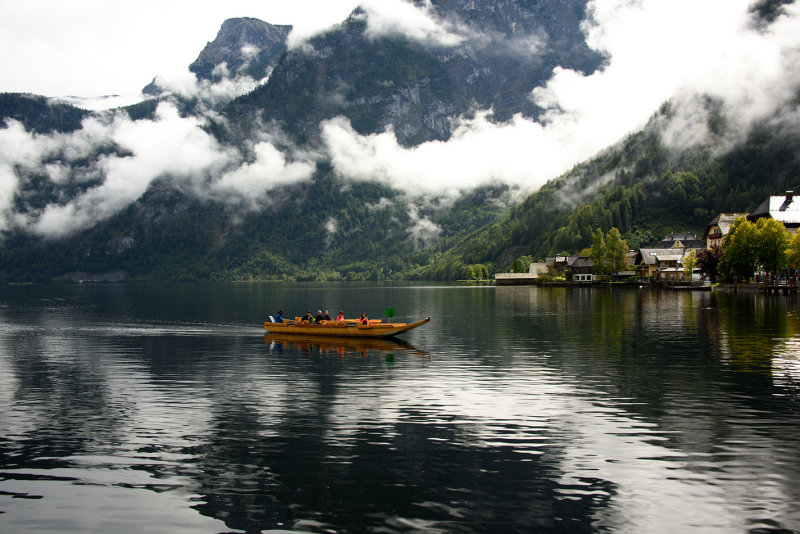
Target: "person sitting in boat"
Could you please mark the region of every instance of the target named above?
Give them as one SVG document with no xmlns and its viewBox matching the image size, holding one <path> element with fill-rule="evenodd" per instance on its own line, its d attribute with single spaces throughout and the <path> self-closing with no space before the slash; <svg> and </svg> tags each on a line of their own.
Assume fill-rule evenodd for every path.
<svg viewBox="0 0 800 534">
<path fill-rule="evenodd" d="M 283 321 L 283 310 L 279 310 L 275 316 L 274 317 L 274 322 L 277 323 L 282 323 Z"/>
<path fill-rule="evenodd" d="M 368 318 L 365 313 L 362 313 L 359 319 L 360 322 L 365 325 L 368 324 Z"/>
<path fill-rule="evenodd" d="M 336 321 L 339 322 L 343 322 L 344 320 L 344 318 L 343 311 L 339 311 L 338 316 L 337 314 Z"/>
<path fill-rule="evenodd" d="M 329 314 L 328 310 L 325 310 L 323 317 L 323 320 L 327 321 L 331 321 L 331 318 Z"/>
<path fill-rule="evenodd" d="M 315 322 L 317 324 L 321 324 L 324 319 L 324 317 L 321 310 L 318 310 L 317 317 L 316 315 Z"/>
<path fill-rule="evenodd" d="M 314 320 L 312 316 L 310 311 L 307 311 L 305 315 L 305 316 L 302 317 L 301 322 L 306 323 L 313 323 Z"/>
</svg>

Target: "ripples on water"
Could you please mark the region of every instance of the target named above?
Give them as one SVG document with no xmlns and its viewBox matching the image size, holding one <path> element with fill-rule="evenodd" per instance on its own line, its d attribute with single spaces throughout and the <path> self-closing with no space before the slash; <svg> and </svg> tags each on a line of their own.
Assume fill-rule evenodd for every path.
<svg viewBox="0 0 800 534">
<path fill-rule="evenodd" d="M 391 298 L 396 309 L 425 310 L 435 321 L 405 337 L 403 343 L 369 344 L 285 340 L 268 337 L 258 326 L 265 300 L 300 309 L 318 307 L 309 285 L 286 289 L 196 286 L 148 290 L 111 288 L 68 288 L 46 296 L 5 292 L 0 316 L 0 530 L 35 532 L 209 532 L 287 530 L 354 532 L 782 532 L 800 530 L 798 438 L 798 327 L 796 303 L 659 293 L 544 290 L 529 288 L 324 288 L 329 308 L 359 309 L 363 302 Z"/>
</svg>

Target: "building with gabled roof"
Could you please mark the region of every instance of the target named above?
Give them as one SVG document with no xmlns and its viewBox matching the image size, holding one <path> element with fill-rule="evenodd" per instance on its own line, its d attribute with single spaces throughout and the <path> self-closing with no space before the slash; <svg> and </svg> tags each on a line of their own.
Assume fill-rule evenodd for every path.
<svg viewBox="0 0 800 534">
<path fill-rule="evenodd" d="M 754 222 L 762 218 L 771 218 L 780 222 L 789 230 L 795 234 L 800 226 L 800 200 L 795 196 L 793 191 L 786 191 L 785 195 L 771 196 L 760 204 L 757 208 L 747 215 L 748 220 Z"/>
<path fill-rule="evenodd" d="M 639 249 L 639 252 L 636 257 L 635 263 L 640 266 L 643 276 L 654 276 L 663 268 L 673 268 L 678 267 L 684 256 L 684 250 L 676 248 L 669 249 L 657 248 Z"/>
<path fill-rule="evenodd" d="M 706 241 L 706 248 L 710 249 L 714 246 L 721 246 L 724 236 L 728 234 L 733 223 L 740 217 L 746 216 L 746 213 L 721 213 L 709 222 L 703 235 L 702 239 Z"/>
<path fill-rule="evenodd" d="M 590 257 L 578 256 L 571 266 L 572 276 L 572 280 L 576 282 L 591 282 L 595 279 L 594 270 L 594 262 Z"/>
<path fill-rule="evenodd" d="M 701 250 L 706 248 L 706 244 L 702 241 L 697 239 L 696 235 L 689 233 L 673 233 L 666 236 L 655 248 L 660 249 L 680 249 L 688 251 L 689 250 Z"/>
<path fill-rule="evenodd" d="M 548 267 L 552 267 L 557 274 L 563 274 L 566 270 L 570 268 L 574 262 L 578 257 L 578 255 L 571 255 L 567 256 L 561 255 L 555 256 L 547 256 L 545 262 Z"/>
</svg>

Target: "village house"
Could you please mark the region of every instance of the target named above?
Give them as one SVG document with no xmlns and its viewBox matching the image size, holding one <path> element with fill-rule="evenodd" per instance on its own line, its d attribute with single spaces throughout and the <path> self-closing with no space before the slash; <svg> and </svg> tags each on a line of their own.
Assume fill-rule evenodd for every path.
<svg viewBox="0 0 800 534">
<path fill-rule="evenodd" d="M 572 281 L 577 282 L 591 282 L 595 280 L 594 269 L 594 262 L 591 258 L 580 256 L 575 259 L 571 266 L 572 276 Z"/>
<path fill-rule="evenodd" d="M 728 234 L 733 223 L 740 217 L 748 215 L 744 213 L 721 213 L 710 222 L 707 225 L 702 239 L 706 241 L 706 248 L 710 249 L 715 246 L 721 247 L 723 238 Z"/>
<path fill-rule="evenodd" d="M 699 251 L 706 248 L 706 244 L 702 241 L 697 239 L 696 235 L 689 233 L 673 233 L 668 235 L 653 248 L 658 249 L 680 249 L 686 252 L 693 250 Z"/>
<path fill-rule="evenodd" d="M 548 268 L 552 268 L 556 275 L 562 275 L 568 270 L 579 256 L 575 255 L 569 256 L 563 256 L 560 255 L 556 256 L 547 256 L 545 263 Z"/>
<path fill-rule="evenodd" d="M 659 279 L 669 279 L 661 276 L 660 272 L 669 273 L 675 273 L 681 263 L 684 256 L 684 250 L 677 248 L 644 248 L 639 250 L 635 262 L 639 267 L 640 273 L 643 277 L 655 277 Z M 674 274 L 668 275 L 674 279 Z"/>
<path fill-rule="evenodd" d="M 654 247 L 640 249 L 633 262 L 637 267 L 638 273 L 643 277 L 656 278 L 660 280 L 682 280 L 686 278 L 683 272 L 683 258 L 693 251 L 697 253 L 702 250 L 706 249 L 706 243 L 698 239 L 693 233 L 673 233 L 668 235 Z"/>
<path fill-rule="evenodd" d="M 497 273 L 495 276 L 495 281 L 497 285 L 524 285 L 532 283 L 540 276 L 546 274 L 548 269 L 546 263 L 540 262 L 535 262 L 530 264 L 529 269 L 527 273 Z"/>
<path fill-rule="evenodd" d="M 772 196 L 760 204 L 757 208 L 747 215 L 747 219 L 754 222 L 762 218 L 771 218 L 782 223 L 790 232 L 797 233 L 798 228 L 800 228 L 800 201 L 794 195 L 794 191 L 786 191 L 785 195 Z"/>
</svg>

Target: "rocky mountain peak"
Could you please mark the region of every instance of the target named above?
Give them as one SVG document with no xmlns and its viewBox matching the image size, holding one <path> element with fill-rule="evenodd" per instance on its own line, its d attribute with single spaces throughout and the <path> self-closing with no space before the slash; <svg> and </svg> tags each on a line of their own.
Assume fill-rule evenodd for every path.
<svg viewBox="0 0 800 534">
<path fill-rule="evenodd" d="M 248 74 L 258 79 L 268 74 L 286 48 L 286 41 L 293 26 L 287 25 L 273 25 L 255 18 L 234 18 L 224 21 L 215 39 L 207 44 L 198 57 L 188 68 L 200 78 L 205 79 L 221 78 L 240 74 Z"/>
</svg>

